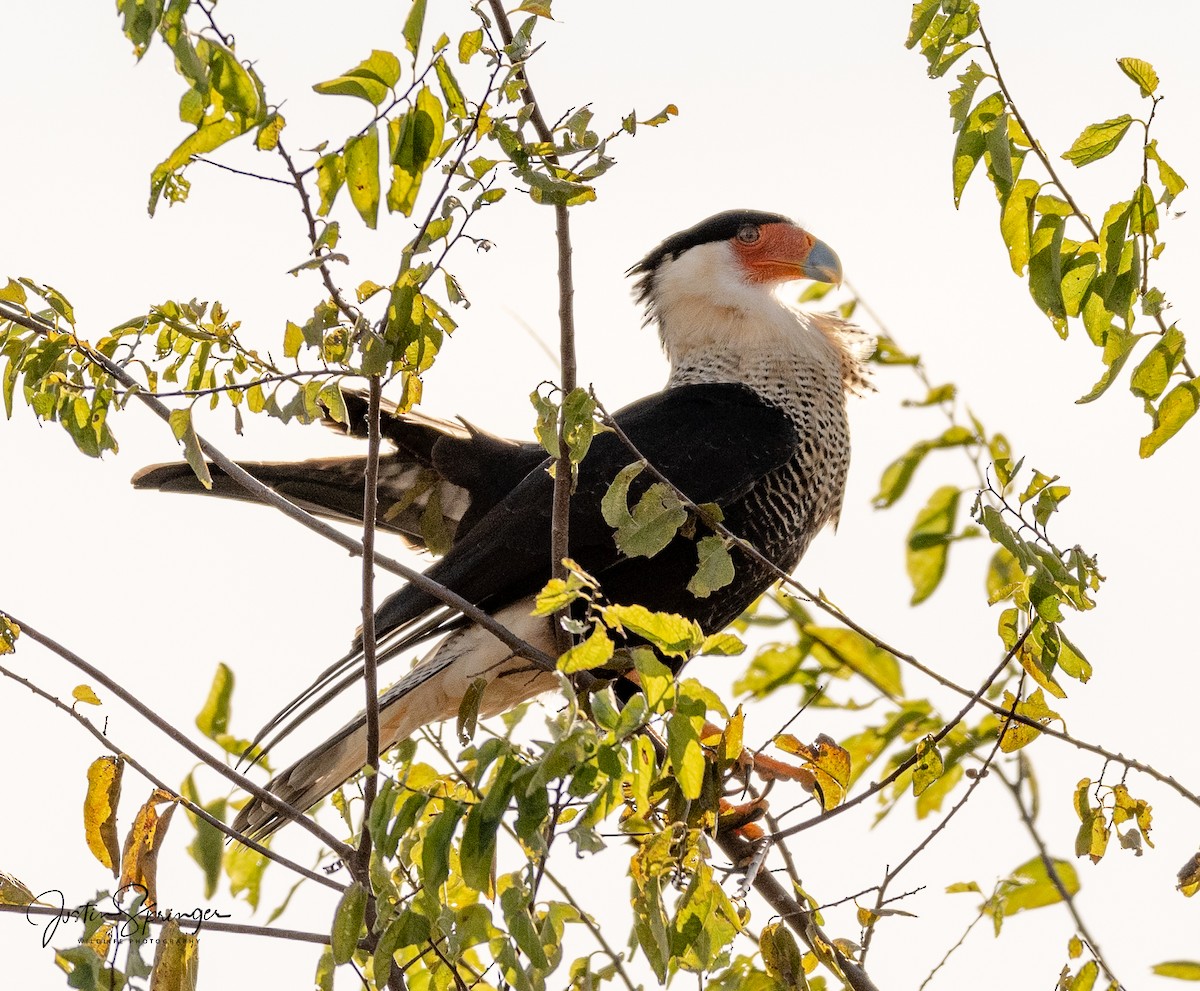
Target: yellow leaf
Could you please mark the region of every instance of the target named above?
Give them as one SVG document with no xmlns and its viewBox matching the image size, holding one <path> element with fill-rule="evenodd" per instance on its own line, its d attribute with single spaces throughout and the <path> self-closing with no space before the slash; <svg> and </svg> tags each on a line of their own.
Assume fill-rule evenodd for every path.
<svg viewBox="0 0 1200 991">
<path fill-rule="evenodd" d="M 782 734 L 774 739 L 775 745 L 786 752 L 805 758 L 805 768 L 812 772 L 815 778 L 814 788 L 821 799 L 823 809 L 827 811 L 842 803 L 851 775 L 851 761 L 849 752 L 825 734 L 820 735 L 811 747 L 790 734 Z"/>
<path fill-rule="evenodd" d="M 1046 705 L 1043 692 L 1040 688 L 1025 700 L 1017 702 L 1015 696 L 1006 691 L 1002 703 L 1004 708 L 1013 711 L 1015 715 L 1040 724 L 1044 726 L 1055 720 L 1062 722 L 1061 716 Z M 1006 753 L 1012 753 L 1028 744 L 1040 734 L 1040 730 L 1024 722 L 1019 722 L 1003 717 L 1001 750 Z"/>
<path fill-rule="evenodd" d="M 107 756 L 96 759 L 89 767 L 87 774 L 88 786 L 83 809 L 85 831 L 88 847 L 100 862 L 117 876 L 116 865 L 120 858 L 116 827 L 116 811 L 120 795 L 123 760 L 116 756 Z"/>
<path fill-rule="evenodd" d="M 1200 888 L 1200 853 L 1196 853 L 1179 871 L 1177 875 L 1178 881 L 1177 888 L 1187 897 L 1193 896 Z"/>
<path fill-rule="evenodd" d="M 177 921 L 172 919 L 160 931 L 148 991 L 195 991 L 198 971 L 198 937 L 194 934 L 183 933 Z"/>
<path fill-rule="evenodd" d="M 123 888 L 130 885 L 145 890 L 145 906 L 151 910 L 157 904 L 156 889 L 156 877 L 157 863 L 161 844 L 175 807 L 175 797 L 160 789 L 156 789 L 136 815 L 134 823 L 127 835 L 122 853 L 122 868 L 119 886 Z M 170 803 L 165 811 L 159 815 L 156 805 Z"/>
<path fill-rule="evenodd" d="M 36 900 L 31 891 L 18 879 L 0 871 L 0 904 L 22 906 L 30 905 Z"/>
<path fill-rule="evenodd" d="M 101 701 L 91 688 L 91 687 L 85 684 L 80 684 L 73 689 L 72 693 L 72 697 L 78 701 L 94 705 L 102 705 Z"/>
</svg>

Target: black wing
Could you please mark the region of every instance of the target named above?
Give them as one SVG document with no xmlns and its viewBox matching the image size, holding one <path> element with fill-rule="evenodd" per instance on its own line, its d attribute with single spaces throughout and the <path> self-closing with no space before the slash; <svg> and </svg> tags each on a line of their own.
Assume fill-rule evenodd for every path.
<svg viewBox="0 0 1200 991">
<path fill-rule="evenodd" d="M 704 384 L 671 389 L 626 406 L 614 417 L 637 450 L 694 502 L 729 506 L 748 492 L 762 476 L 786 464 L 793 457 L 799 438 L 788 415 L 744 385 Z M 677 612 L 723 626 L 762 590 L 757 587 L 701 605 L 685 588 L 696 567 L 695 543 L 680 536 L 652 559 L 624 559 L 601 512 L 601 501 L 617 474 L 637 458 L 614 432 L 598 434 L 581 464 L 570 512 L 569 554 L 599 580 L 611 601 L 640 603 L 654 609 Z M 484 609 L 493 612 L 540 589 L 549 578 L 553 483 L 544 459 L 473 525 L 471 538 L 458 540 L 446 556 L 426 570 L 426 575 Z M 375 615 L 381 661 L 462 624 L 463 618 L 411 583 L 385 599 Z M 334 663 L 265 725 L 254 741 L 268 749 L 361 677 L 361 646 L 357 641 L 348 654 Z M 645 471 L 630 488 L 632 499 L 653 482 Z M 444 468 L 449 475 L 465 471 L 461 464 Z"/>
<path fill-rule="evenodd" d="M 785 413 L 742 384 L 697 384 L 671 389 L 631 404 L 614 415 L 618 424 L 643 456 L 694 502 L 727 505 L 744 495 L 760 478 L 791 460 L 797 445 L 796 429 Z M 460 542 L 425 574 L 485 609 L 496 609 L 540 588 L 549 576 L 553 481 L 543 465 L 531 472 L 477 523 L 477 539 Z M 578 483 L 571 502 L 569 544 L 571 557 L 603 581 L 605 570 L 622 562 L 611 529 L 600 514 L 601 500 L 619 471 L 637 459 L 613 432 L 597 435 L 579 470 Z M 381 637 L 412 622 L 439 604 L 435 598 L 408 585 L 385 600 L 376 614 L 376 629 Z M 644 563 L 647 588 L 656 584 L 655 557 Z M 634 497 L 652 481 L 645 472 L 630 490 Z"/>
</svg>

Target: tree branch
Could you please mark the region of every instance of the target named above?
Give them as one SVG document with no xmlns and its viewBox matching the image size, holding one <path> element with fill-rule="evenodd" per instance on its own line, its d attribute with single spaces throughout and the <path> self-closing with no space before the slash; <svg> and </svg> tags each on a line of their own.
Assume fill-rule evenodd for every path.
<svg viewBox="0 0 1200 991">
<path fill-rule="evenodd" d="M 569 217 L 569 208 L 563 203 L 554 207 L 558 265 L 560 343 L 560 388 L 564 399 L 577 387 L 577 373 L 573 304 L 574 295 Z M 551 576 L 566 580 L 567 572 L 563 559 L 569 556 L 569 513 L 573 471 L 565 428 L 566 405 L 564 401 L 559 418 L 559 453 L 555 463 L 551 544 Z M 524 103 L 530 110 L 530 120 L 541 141 L 553 147 L 554 133 L 546 122 L 523 66 L 517 66 L 516 77 L 522 84 L 521 96 Z M 513 42 L 513 32 L 501 0 L 489 0 L 490 7 L 505 47 Z M 556 622 L 555 633 L 560 652 L 570 648 L 572 640 L 568 631 Z M 557 155 L 550 153 L 544 157 L 552 165 L 558 165 Z"/>
</svg>

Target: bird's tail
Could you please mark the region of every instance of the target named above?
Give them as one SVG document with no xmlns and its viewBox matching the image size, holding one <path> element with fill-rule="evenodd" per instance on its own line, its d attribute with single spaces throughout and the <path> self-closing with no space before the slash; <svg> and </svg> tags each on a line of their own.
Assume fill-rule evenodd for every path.
<svg viewBox="0 0 1200 991">
<path fill-rule="evenodd" d="M 471 434 L 464 426 L 417 413 L 391 414 L 385 422 L 385 436 L 397 449 L 380 462 L 377 527 L 402 535 L 409 544 L 443 554 L 454 538 L 458 526 L 471 504 L 469 491 L 444 476 L 435 465 L 434 451 L 439 442 L 466 443 Z M 238 466 L 310 513 L 344 521 L 362 522 L 366 458 L 361 456 L 317 458 L 298 462 L 241 462 Z M 179 493 L 212 495 L 242 501 L 256 500 L 216 465 L 209 465 L 213 488 L 206 489 L 186 462 L 151 465 L 138 471 L 131 480 L 134 488 Z M 358 413 L 361 398 L 349 392 L 345 396 L 352 415 Z M 352 416 L 351 435 L 360 435 L 360 417 Z"/>
<path fill-rule="evenodd" d="M 456 717 L 469 688 L 480 678 L 487 680 L 479 708 L 480 716 L 491 716 L 557 687 L 557 676 L 517 656 L 492 634 L 470 625 L 448 636 L 416 667 L 379 698 L 380 752 L 390 749 L 427 724 Z M 294 808 L 305 812 L 360 771 L 367 762 L 365 714 L 361 714 L 268 782 L 266 789 Z M 523 599 L 495 613 L 498 621 L 529 643 L 548 652 L 554 651 L 553 631 L 548 618 L 531 616 L 533 600 Z M 232 828 L 253 839 L 263 839 L 288 822 L 289 817 L 261 798 L 252 798 L 237 816 Z"/>
</svg>

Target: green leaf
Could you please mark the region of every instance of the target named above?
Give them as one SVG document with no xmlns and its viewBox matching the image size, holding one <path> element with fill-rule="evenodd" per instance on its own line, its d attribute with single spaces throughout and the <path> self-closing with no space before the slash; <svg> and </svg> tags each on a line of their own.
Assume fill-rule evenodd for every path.
<svg viewBox="0 0 1200 991">
<path fill-rule="evenodd" d="M 848 629 L 805 626 L 804 633 L 815 641 L 817 655 L 825 661 L 834 665 L 842 665 L 861 676 L 887 695 L 894 698 L 903 697 L 903 690 L 898 661 L 894 657 L 856 632 Z"/>
<path fill-rule="evenodd" d="M 458 58 L 461 64 L 466 64 L 470 62 L 471 58 L 481 50 L 483 39 L 483 32 L 481 28 L 464 33 L 461 37 L 458 48 Z"/>
<path fill-rule="evenodd" d="M 195 721 L 197 727 L 206 737 L 216 740 L 219 735 L 227 733 L 231 698 L 234 685 L 234 677 L 230 668 L 223 663 L 219 663 L 207 698 Z"/>
<path fill-rule="evenodd" d="M 314 92 L 326 95 L 346 95 L 366 100 L 377 107 L 387 99 L 390 89 L 397 84 L 401 73 L 400 61 L 390 52 L 374 49 L 370 56 L 354 68 L 333 79 L 313 85 Z"/>
<path fill-rule="evenodd" d="M 317 402 L 325 408 L 333 420 L 344 425 L 349 425 L 349 417 L 340 385 L 336 381 L 332 381 L 323 386 L 317 396 Z"/>
<path fill-rule="evenodd" d="M 1038 194 L 1039 184 L 1033 179 L 1019 179 L 1004 199 L 1000 223 L 1002 236 L 1009 252 L 1010 263 L 1015 274 L 1019 276 L 1023 275 L 1030 256 L 1033 221 L 1033 203 Z"/>
<path fill-rule="evenodd" d="M 379 158 L 379 136 L 377 128 L 373 125 L 364 134 L 355 136 L 347 140 L 344 153 L 346 182 L 352 202 L 368 228 L 375 229 L 377 222 L 380 193 Z"/>
<path fill-rule="evenodd" d="M 559 670 L 566 674 L 570 674 L 599 667 L 605 664 L 613 657 L 614 645 L 603 626 L 597 625 L 589 637 L 571 648 L 560 657 L 558 664 Z"/>
<path fill-rule="evenodd" d="M 402 31 L 408 51 L 416 57 L 422 33 L 426 11 L 426 0 L 414 0 L 411 7 Z"/>
<path fill-rule="evenodd" d="M 1062 897 L 1049 875 L 1042 858 L 1038 855 L 1012 872 L 1011 882 L 1016 886 L 1003 896 L 1003 916 L 1010 916 L 1020 912 L 1059 903 Z M 1072 895 L 1079 891 L 1080 885 L 1077 873 L 1073 865 L 1067 861 L 1052 859 L 1054 869 L 1065 890 Z"/>
<path fill-rule="evenodd" d="M 1031 295 L 1039 307 L 1049 318 L 1061 337 L 1066 335 L 1066 310 L 1062 292 L 1062 246 L 1064 235 L 1064 221 L 1062 217 L 1051 215 L 1042 215 L 1032 237 L 1029 264 L 1029 287 Z"/>
<path fill-rule="evenodd" d="M 688 513 L 671 490 L 661 483 L 655 483 L 647 488 L 632 511 L 628 509 L 629 485 L 642 471 L 641 463 L 633 463 L 620 472 L 602 498 L 602 514 L 607 524 L 615 529 L 615 541 L 621 552 L 629 556 L 653 556 L 667 546 L 687 519 Z"/>
<path fill-rule="evenodd" d="M 702 702 L 681 695 L 677 698 L 675 711 L 667 721 L 667 746 L 674 775 L 685 798 L 693 800 L 700 798 L 703 787 L 706 762 L 700 740 L 705 720 L 706 709 Z"/>
<path fill-rule="evenodd" d="M 908 535 L 906 550 L 906 568 L 914 589 L 911 604 L 916 605 L 926 600 L 937 587 L 944 575 L 948 559 L 949 537 L 956 523 L 957 509 L 961 492 L 956 486 L 944 486 L 936 490 L 919 513 Z"/>
<path fill-rule="evenodd" d="M 135 55 L 139 61 L 145 53 L 160 23 L 163 12 L 163 0 L 118 0 L 117 8 L 122 18 L 122 30 L 126 37 L 133 43 Z"/>
<path fill-rule="evenodd" d="M 349 961 L 357 948 L 359 937 L 363 930 L 368 894 L 367 890 L 359 881 L 352 881 L 343 894 L 335 914 L 331 934 L 331 945 L 334 962 L 339 965 Z"/>
<path fill-rule="evenodd" d="M 706 598 L 715 591 L 725 587 L 733 581 L 735 574 L 733 562 L 723 538 L 716 536 L 709 536 L 701 539 L 697 545 L 699 564 L 698 570 L 687 585 L 687 591 L 699 598 Z"/>
<path fill-rule="evenodd" d="M 1145 148 L 1146 157 L 1156 163 L 1160 181 L 1164 188 L 1164 192 L 1161 199 L 1164 205 L 1169 207 L 1174 198 L 1180 194 L 1187 185 L 1183 178 L 1168 164 L 1162 159 L 1157 150 L 1157 139 L 1149 142 Z"/>
<path fill-rule="evenodd" d="M 1134 395 L 1147 400 L 1156 400 L 1165 390 L 1173 373 L 1183 357 L 1185 342 L 1184 335 L 1173 325 L 1153 347 L 1133 371 L 1130 382 L 1130 390 Z"/>
<path fill-rule="evenodd" d="M 437 77 L 444 96 L 446 100 L 446 105 L 453 117 L 463 120 L 467 115 L 467 109 L 465 99 L 461 89 L 447 61 L 444 56 L 439 56 L 434 63 Z"/>
<path fill-rule="evenodd" d="M 345 183 L 346 173 L 344 156 L 340 153 L 332 153 L 318 158 L 314 165 L 317 175 L 317 185 L 321 200 L 317 213 L 323 217 L 328 215 L 338 192 Z"/>
<path fill-rule="evenodd" d="M 1116 150 L 1134 120 L 1130 115 L 1126 114 L 1110 120 L 1095 124 L 1088 125 L 1071 146 L 1061 157 L 1069 161 L 1078 168 L 1104 158 Z"/>
<path fill-rule="evenodd" d="M 170 413 L 169 420 L 173 435 L 183 444 L 186 460 L 205 489 L 212 489 L 212 481 L 208 466 L 201 449 L 198 437 L 193 426 L 191 408 L 174 410 Z"/>
<path fill-rule="evenodd" d="M 465 811 L 463 803 L 447 800 L 441 812 L 434 817 L 425 830 L 422 842 L 422 852 L 421 859 L 423 880 L 427 890 L 437 890 L 449 877 L 449 860 L 450 846 L 457 826 Z"/>
<path fill-rule="evenodd" d="M 602 611 L 605 623 L 618 631 L 629 631 L 645 639 L 664 653 L 679 656 L 687 656 L 703 644 L 705 637 L 698 624 L 677 614 L 662 612 L 654 612 L 641 605 L 614 605 L 605 606 Z"/>
<path fill-rule="evenodd" d="M 916 749 L 917 760 L 912 769 L 912 784 L 914 796 L 919 796 L 938 780 L 944 774 L 944 764 L 933 738 L 930 734 L 918 743 Z"/>
<path fill-rule="evenodd" d="M 459 849 L 462 879 L 474 889 L 487 894 L 491 894 L 497 836 L 514 791 L 514 775 L 519 765 L 509 757 L 499 763 L 488 788 L 481 801 L 474 805 L 467 816 Z"/>
<path fill-rule="evenodd" d="M 255 147 L 262 151 L 273 151 L 277 147 L 280 133 L 286 125 L 285 117 L 277 113 L 272 113 L 265 118 L 258 128 L 255 139 Z"/>
<path fill-rule="evenodd" d="M 226 118 L 220 118 L 202 126 L 182 141 L 168 157 L 154 169 L 151 178 L 151 193 L 148 210 L 153 217 L 159 198 L 166 188 L 169 180 L 195 156 L 208 153 L 247 131 L 255 122 L 244 118 L 237 121 Z"/>
<path fill-rule="evenodd" d="M 1151 64 L 1141 59 L 1126 57 L 1117 59 L 1117 63 L 1123 73 L 1129 78 L 1139 85 L 1142 97 L 1147 98 L 1152 96 L 1156 91 L 1159 81 L 1159 77 Z"/>
<path fill-rule="evenodd" d="M 596 402 L 587 389 L 576 387 L 564 398 L 562 406 L 562 428 L 563 436 L 567 443 L 569 458 L 574 465 L 582 461 L 588 450 L 595 432 L 595 422 L 594 417 Z"/>
<path fill-rule="evenodd" d="M 954 123 L 952 132 L 957 133 L 966 126 L 974 95 L 979 84 L 985 77 L 984 70 L 973 60 L 965 72 L 957 77 L 960 85 L 949 93 L 950 115 Z"/>
<path fill-rule="evenodd" d="M 998 91 L 984 99 L 972 110 L 957 138 L 953 158 L 953 190 L 955 206 L 958 207 L 967 182 L 988 146 L 988 133 L 1006 119 L 1004 99 Z"/>
<path fill-rule="evenodd" d="M 246 118 L 247 123 L 258 123 L 262 116 L 259 90 L 249 70 L 241 64 L 233 52 L 210 37 L 205 40 L 210 47 L 209 66 L 209 80 L 211 87 L 219 93 L 228 111 Z"/>
<path fill-rule="evenodd" d="M 916 469 L 931 450 L 963 446 L 977 442 L 977 438 L 972 431 L 962 426 L 952 426 L 937 438 L 917 443 L 903 455 L 888 466 L 881 477 L 880 490 L 872 500 L 874 508 L 886 508 L 892 505 L 904 494 Z"/>
<path fill-rule="evenodd" d="M 1200 981 L 1200 962 L 1192 961 L 1177 960 L 1164 962 L 1156 965 L 1152 968 L 1152 972 L 1156 975 L 1190 981 Z"/>
<path fill-rule="evenodd" d="M 1200 407 L 1200 376 L 1187 382 L 1179 384 L 1168 393 L 1154 412 L 1154 425 L 1152 431 L 1140 440 L 1139 453 L 1142 458 L 1150 457 L 1168 440 L 1175 435 Z"/>
<path fill-rule="evenodd" d="M 551 8 L 552 0 L 522 0 L 517 9 L 521 11 L 526 12 L 550 19 L 553 19 L 551 13 Z"/>
</svg>

